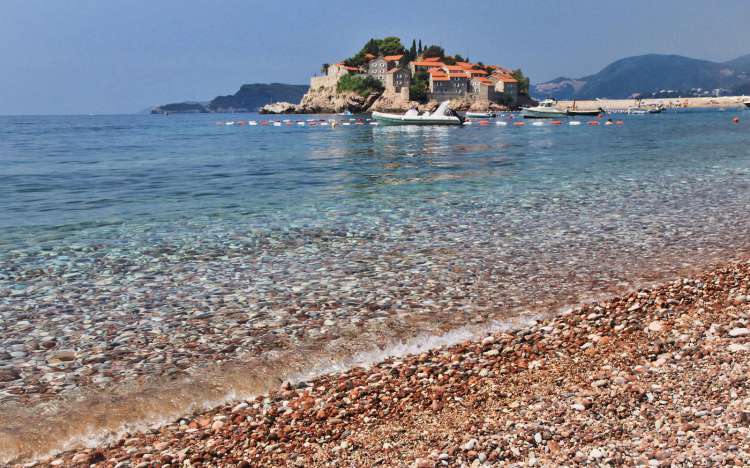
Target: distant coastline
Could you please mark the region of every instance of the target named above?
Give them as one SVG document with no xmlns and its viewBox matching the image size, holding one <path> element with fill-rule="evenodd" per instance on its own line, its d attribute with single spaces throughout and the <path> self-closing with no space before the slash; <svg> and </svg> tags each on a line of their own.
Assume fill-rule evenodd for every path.
<svg viewBox="0 0 750 468">
<path fill-rule="evenodd" d="M 149 110 L 151 114 L 213 113 L 236 113 L 257 112 L 263 106 L 271 102 L 282 101 L 290 101 L 299 102 L 308 89 L 308 85 L 299 85 L 280 83 L 255 83 L 242 85 L 236 93 L 231 95 L 218 96 L 207 102 L 188 101 L 158 105 Z"/>
</svg>

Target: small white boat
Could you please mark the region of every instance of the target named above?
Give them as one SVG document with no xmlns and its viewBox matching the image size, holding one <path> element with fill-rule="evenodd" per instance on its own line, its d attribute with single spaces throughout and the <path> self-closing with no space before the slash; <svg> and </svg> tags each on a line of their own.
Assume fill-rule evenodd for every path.
<svg viewBox="0 0 750 468">
<path fill-rule="evenodd" d="M 627 109 L 627 114 L 638 115 L 651 114 L 660 113 L 664 111 L 664 107 L 660 106 L 653 107 L 631 107 Z"/>
<path fill-rule="evenodd" d="M 390 125 L 461 125 L 463 120 L 456 112 L 449 108 L 449 102 L 445 101 L 432 113 L 426 112 L 421 115 L 416 109 L 411 109 L 402 115 L 377 112 L 372 113 L 373 119 L 383 124 Z"/>
<path fill-rule="evenodd" d="M 495 118 L 496 114 L 493 112 L 474 112 L 468 111 L 465 113 L 465 117 L 470 118 Z"/>
<path fill-rule="evenodd" d="M 524 108 L 522 114 L 524 118 L 557 118 L 567 115 L 566 110 L 559 109 L 556 105 L 556 101 L 549 99 L 544 99 L 539 105 L 534 107 Z"/>
</svg>

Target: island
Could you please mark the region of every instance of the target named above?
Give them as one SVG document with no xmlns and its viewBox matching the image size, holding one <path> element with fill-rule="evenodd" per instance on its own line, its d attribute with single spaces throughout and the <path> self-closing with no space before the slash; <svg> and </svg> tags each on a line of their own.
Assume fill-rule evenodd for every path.
<svg viewBox="0 0 750 468">
<path fill-rule="evenodd" d="M 353 56 L 333 64 L 323 63 L 319 75 L 311 76 L 309 89 L 298 104 L 279 102 L 263 106 L 260 113 L 339 113 L 343 112 L 360 113 L 376 111 L 396 112 L 416 108 L 422 110 L 435 108 L 440 102 L 449 101 L 454 110 L 493 111 L 513 109 L 532 102 L 528 96 L 529 80 L 519 68 L 514 70 L 498 65 L 487 65 L 481 62 L 473 62 L 459 54 L 448 55 L 440 45 L 423 46 L 422 41 L 413 40 L 410 49 L 404 47 L 400 38 L 391 36 L 383 39 L 371 39 Z"/>
</svg>

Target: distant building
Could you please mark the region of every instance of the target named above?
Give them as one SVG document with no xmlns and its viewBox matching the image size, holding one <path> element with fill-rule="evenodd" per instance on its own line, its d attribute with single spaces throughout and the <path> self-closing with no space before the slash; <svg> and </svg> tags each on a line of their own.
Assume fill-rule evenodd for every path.
<svg viewBox="0 0 750 468">
<path fill-rule="evenodd" d="M 495 83 L 491 80 L 485 77 L 475 77 L 470 80 L 471 90 L 474 100 L 482 102 L 493 102 L 497 101 L 495 87 Z"/>
<path fill-rule="evenodd" d="M 517 103 L 518 99 L 518 81 L 511 75 L 509 71 L 498 67 L 488 78 L 490 80 L 494 82 L 495 98 L 498 101 L 503 101 L 513 105 Z"/>
<path fill-rule="evenodd" d="M 405 87 L 408 91 L 411 81 L 411 74 L 408 68 L 393 68 L 386 73 L 385 87 L 386 91 L 398 94 L 402 92 Z"/>
<path fill-rule="evenodd" d="M 386 74 L 388 71 L 388 62 L 383 55 L 370 61 L 367 66 L 367 74 L 372 77 L 380 81 L 385 85 Z"/>
<path fill-rule="evenodd" d="M 317 76 L 311 77 L 310 84 L 310 88 L 313 90 L 325 87 L 335 86 L 341 77 L 348 74 L 356 74 L 360 73 L 359 68 L 348 66 L 342 63 L 338 63 L 329 66 L 327 70 L 326 75 L 318 77 Z"/>
</svg>

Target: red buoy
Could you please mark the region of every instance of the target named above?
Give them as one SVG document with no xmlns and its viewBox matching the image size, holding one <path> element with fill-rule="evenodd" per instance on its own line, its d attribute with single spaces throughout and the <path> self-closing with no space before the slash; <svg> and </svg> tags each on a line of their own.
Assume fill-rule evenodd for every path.
<svg viewBox="0 0 750 468">
<path fill-rule="evenodd" d="M 734 117 L 732 120 L 733 123 L 737 124 L 741 121 L 740 120 L 738 117 Z"/>
</svg>

